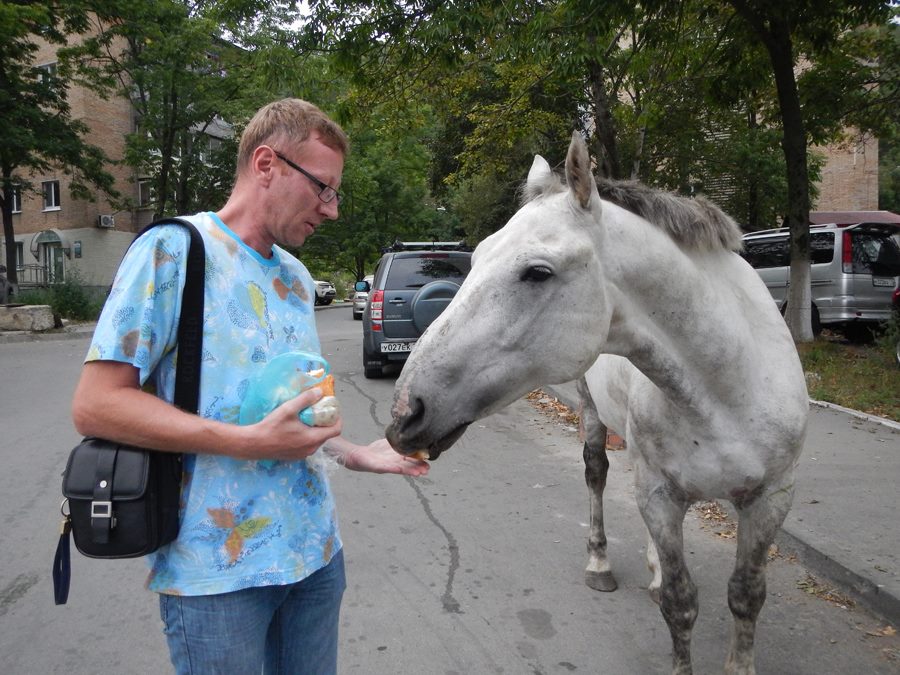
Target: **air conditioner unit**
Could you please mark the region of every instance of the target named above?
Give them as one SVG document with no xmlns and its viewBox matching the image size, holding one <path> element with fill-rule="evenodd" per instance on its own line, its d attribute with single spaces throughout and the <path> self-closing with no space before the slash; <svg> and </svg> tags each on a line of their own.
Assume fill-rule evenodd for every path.
<svg viewBox="0 0 900 675">
<path fill-rule="evenodd" d="M 114 228 L 115 224 L 114 215 L 99 215 L 97 225 L 100 228 L 109 229 Z"/>
</svg>

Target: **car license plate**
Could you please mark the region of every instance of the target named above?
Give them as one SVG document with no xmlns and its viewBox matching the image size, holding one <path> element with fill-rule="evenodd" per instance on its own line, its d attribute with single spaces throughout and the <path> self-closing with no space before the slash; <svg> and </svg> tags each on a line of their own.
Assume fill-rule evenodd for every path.
<svg viewBox="0 0 900 675">
<path fill-rule="evenodd" d="M 401 343 L 399 342 L 382 342 L 380 348 L 382 353 L 410 352 L 414 343 L 408 342 Z"/>
<path fill-rule="evenodd" d="M 893 287 L 895 282 L 893 278 L 879 278 L 873 277 L 873 286 L 886 287 Z"/>
</svg>

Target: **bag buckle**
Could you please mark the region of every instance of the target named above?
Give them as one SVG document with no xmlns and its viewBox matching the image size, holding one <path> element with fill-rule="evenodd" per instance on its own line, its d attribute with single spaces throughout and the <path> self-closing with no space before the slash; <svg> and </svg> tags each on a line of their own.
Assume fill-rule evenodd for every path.
<svg viewBox="0 0 900 675">
<path fill-rule="evenodd" d="M 111 527 L 115 527 L 115 517 L 113 516 L 112 501 L 91 501 L 91 518 L 106 518 L 111 519 Z"/>
</svg>

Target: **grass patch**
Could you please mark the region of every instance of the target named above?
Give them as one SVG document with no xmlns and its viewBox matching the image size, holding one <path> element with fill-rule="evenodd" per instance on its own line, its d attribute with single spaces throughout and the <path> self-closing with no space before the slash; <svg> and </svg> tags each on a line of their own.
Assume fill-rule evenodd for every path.
<svg viewBox="0 0 900 675">
<path fill-rule="evenodd" d="M 900 373 L 893 350 L 891 341 L 884 339 L 866 345 L 852 344 L 841 337 L 823 332 L 814 342 L 799 344 L 798 349 L 807 379 L 809 394 L 812 399 L 825 401 L 900 422 Z"/>
</svg>

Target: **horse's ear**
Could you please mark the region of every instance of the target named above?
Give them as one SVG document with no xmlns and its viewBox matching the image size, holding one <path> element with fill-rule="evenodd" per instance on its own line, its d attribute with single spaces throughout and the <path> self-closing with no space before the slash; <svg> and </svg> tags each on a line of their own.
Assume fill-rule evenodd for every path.
<svg viewBox="0 0 900 675">
<path fill-rule="evenodd" d="M 526 185 L 533 188 L 538 186 L 542 186 L 546 184 L 548 178 L 552 177 L 552 170 L 548 162 L 541 155 L 535 155 L 532 165 L 527 176 Z"/>
<path fill-rule="evenodd" d="M 566 178 L 568 186 L 582 208 L 589 208 L 592 195 L 597 193 L 596 184 L 591 171 L 590 162 L 586 144 L 580 133 L 576 131 L 573 133 L 566 160 Z"/>
</svg>

